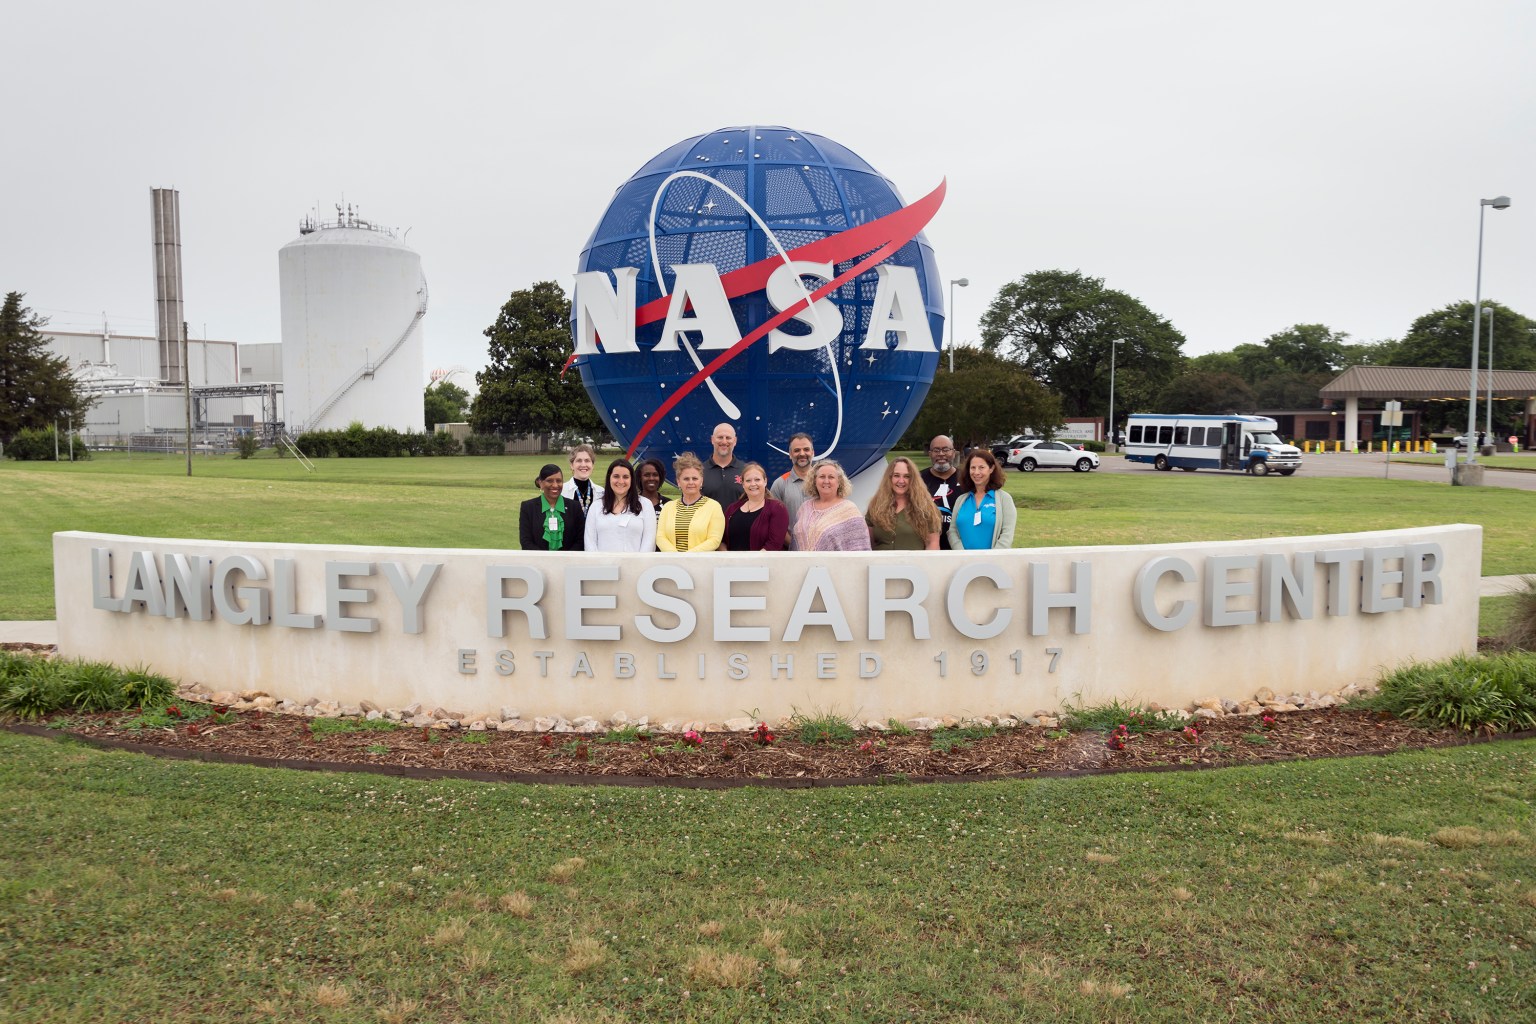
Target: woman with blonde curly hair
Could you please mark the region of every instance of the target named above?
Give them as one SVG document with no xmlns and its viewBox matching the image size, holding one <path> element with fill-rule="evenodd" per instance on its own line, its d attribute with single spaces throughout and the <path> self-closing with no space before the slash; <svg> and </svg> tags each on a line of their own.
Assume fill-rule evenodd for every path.
<svg viewBox="0 0 1536 1024">
<path fill-rule="evenodd" d="M 920 481 L 920 472 L 913 462 L 905 457 L 895 457 L 888 465 L 864 517 L 869 530 L 873 550 L 938 550 L 942 517 L 932 498 Z"/>
<path fill-rule="evenodd" d="M 674 461 L 674 474 L 681 496 L 663 506 L 656 534 L 657 549 L 664 552 L 714 551 L 720 547 L 725 528 L 724 512 L 720 504 L 702 493 L 704 475 L 702 462 L 692 452 L 685 452 Z"/>
<path fill-rule="evenodd" d="M 847 498 L 853 488 L 839 463 L 831 460 L 824 460 L 814 464 L 804 486 L 808 499 L 799 509 L 794 529 L 794 548 L 798 551 L 867 551 L 871 549 L 869 532 L 856 506 Z"/>
</svg>

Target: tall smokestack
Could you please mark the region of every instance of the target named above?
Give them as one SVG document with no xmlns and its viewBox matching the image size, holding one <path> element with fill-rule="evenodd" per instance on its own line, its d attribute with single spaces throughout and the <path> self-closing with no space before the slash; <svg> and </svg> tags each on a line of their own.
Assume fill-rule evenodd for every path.
<svg viewBox="0 0 1536 1024">
<path fill-rule="evenodd" d="M 157 336 L 160 364 L 160 379 L 168 383 L 181 384 L 184 378 L 181 345 L 184 316 L 182 292 L 181 246 L 179 224 L 179 193 L 173 189 L 152 189 L 152 217 L 155 276 Z"/>
</svg>

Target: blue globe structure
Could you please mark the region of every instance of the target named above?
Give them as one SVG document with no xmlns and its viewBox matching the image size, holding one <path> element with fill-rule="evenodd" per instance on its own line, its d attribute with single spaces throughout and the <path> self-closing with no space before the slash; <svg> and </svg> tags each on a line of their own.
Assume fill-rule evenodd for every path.
<svg viewBox="0 0 1536 1024">
<path fill-rule="evenodd" d="M 714 425 L 730 421 L 738 433 L 737 457 L 763 463 L 772 478 L 789 468 L 788 439 L 798 431 L 812 435 L 818 457 L 836 458 L 851 476 L 877 463 L 902 435 L 922 405 L 938 364 L 944 320 L 940 279 L 930 245 L 918 230 L 880 263 L 915 270 L 934 347 L 920 351 L 898 349 L 892 333 L 876 349 L 860 349 L 869 327 L 878 279 L 873 265 L 834 289 L 829 296 L 842 313 L 842 331 L 823 348 L 771 352 L 766 338 L 751 344 L 703 380 L 694 380 L 718 352 L 693 350 L 686 342 L 673 351 L 653 352 L 662 332 L 662 320 L 640 321 L 635 340 L 639 351 L 583 354 L 574 360 L 589 395 L 612 433 L 636 458 L 657 457 L 667 463 L 684 450 L 708 459 Z M 684 140 L 656 155 L 619 188 L 579 257 L 578 273 L 636 268 L 636 307 L 664 299 L 674 291 L 675 264 L 712 264 L 722 276 L 755 264 L 789 259 L 797 249 L 896 213 L 906 206 L 896 187 L 856 154 L 830 139 L 781 127 L 731 127 Z M 729 299 L 743 337 L 777 313 L 762 288 Z M 860 252 L 838 252 L 835 274 L 851 271 L 876 245 L 863 245 Z M 694 389 L 658 418 L 656 412 L 692 379 Z M 809 326 L 792 320 L 780 326 L 788 335 L 809 335 Z M 802 277 L 807 290 L 828 284 L 825 279 Z"/>
</svg>

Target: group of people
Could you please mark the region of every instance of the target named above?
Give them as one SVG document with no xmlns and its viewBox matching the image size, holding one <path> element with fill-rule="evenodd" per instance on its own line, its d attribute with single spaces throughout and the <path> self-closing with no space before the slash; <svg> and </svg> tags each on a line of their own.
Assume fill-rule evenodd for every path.
<svg viewBox="0 0 1536 1024">
<path fill-rule="evenodd" d="M 667 468 L 656 458 L 637 463 L 618 458 L 608 467 L 603 484 L 594 483 L 595 449 L 579 444 L 570 455 L 570 481 L 556 463 L 543 466 L 536 481 L 540 494 L 522 504 L 519 537 L 524 550 L 635 552 L 756 551 L 969 550 L 1012 547 L 1016 520 L 1015 504 L 1005 489 L 1004 469 L 989 449 L 968 450 L 958 465 L 953 441 L 941 435 L 929 444 L 930 467 L 922 471 L 904 455 L 891 459 L 867 508 L 861 511 L 850 498 L 852 483 L 836 460 L 815 460 L 813 438 L 801 432 L 789 439 L 790 470 L 769 484 L 767 471 L 758 462 L 742 462 L 735 457 L 736 431 L 726 422 L 714 429 L 709 461 L 684 452 L 671 467 L 680 496 L 671 500 L 660 495 Z"/>
</svg>

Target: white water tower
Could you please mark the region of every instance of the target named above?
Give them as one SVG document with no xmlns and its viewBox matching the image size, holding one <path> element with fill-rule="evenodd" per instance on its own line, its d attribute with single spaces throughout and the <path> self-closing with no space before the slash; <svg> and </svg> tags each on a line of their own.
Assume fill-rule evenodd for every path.
<svg viewBox="0 0 1536 1024">
<path fill-rule="evenodd" d="M 420 432 L 424 429 L 422 320 L 427 310 L 427 289 L 418 254 L 396 239 L 394 232 L 358 217 L 353 207 L 338 205 L 335 222 L 302 221 L 299 237 L 282 247 L 279 254 L 285 428 L 294 435 L 307 430 L 344 429 L 352 422 Z"/>
</svg>

